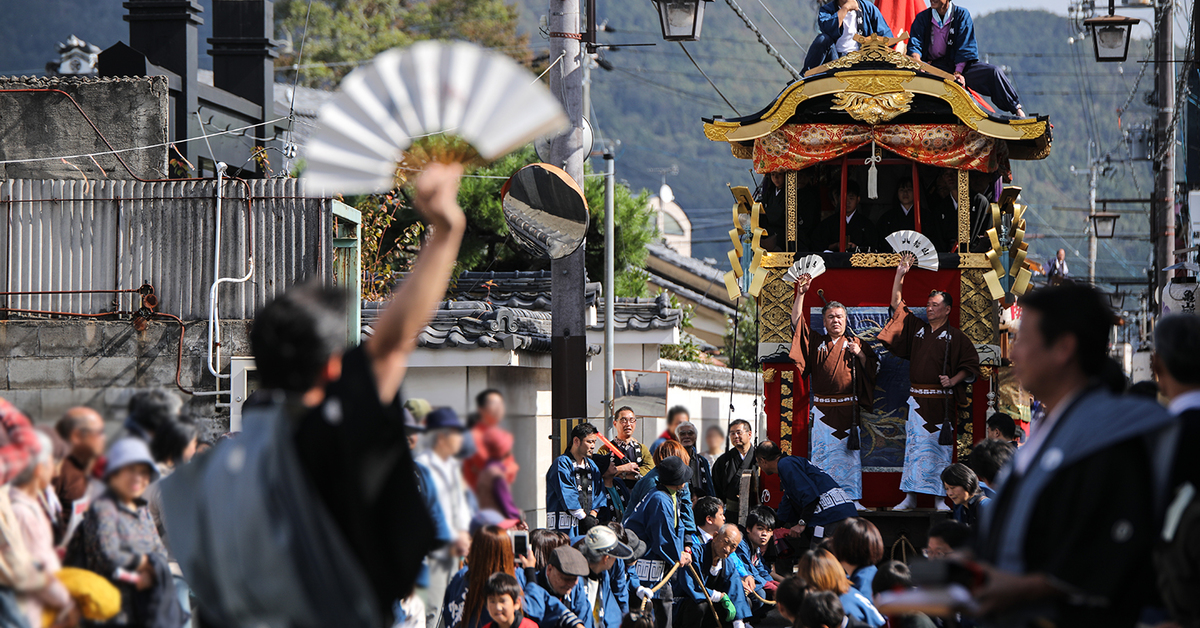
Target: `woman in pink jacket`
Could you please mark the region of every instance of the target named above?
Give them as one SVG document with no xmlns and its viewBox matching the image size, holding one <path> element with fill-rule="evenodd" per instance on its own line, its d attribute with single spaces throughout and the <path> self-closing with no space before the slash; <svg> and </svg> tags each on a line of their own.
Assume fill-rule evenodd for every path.
<svg viewBox="0 0 1200 628">
<path fill-rule="evenodd" d="M 34 563 L 47 577 L 45 587 L 35 590 L 18 593 L 18 603 L 34 628 L 41 627 L 44 610 L 51 609 L 58 614 L 54 626 L 74 625 L 78 618 L 72 616 L 74 604 L 65 587 L 53 575 L 61 569 L 61 564 L 54 547 L 53 528 L 42 501 L 47 487 L 52 482 L 57 463 L 53 456 L 53 444 L 49 436 L 39 431 L 40 450 L 26 469 L 14 479 L 9 489 L 12 510 L 19 525 L 25 545 Z"/>
</svg>

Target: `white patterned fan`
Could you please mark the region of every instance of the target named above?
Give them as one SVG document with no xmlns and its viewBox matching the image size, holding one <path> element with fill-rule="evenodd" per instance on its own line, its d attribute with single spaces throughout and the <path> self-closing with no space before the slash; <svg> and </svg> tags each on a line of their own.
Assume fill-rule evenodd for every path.
<svg viewBox="0 0 1200 628">
<path fill-rule="evenodd" d="M 938 254 L 932 242 L 924 235 L 915 231 L 907 230 L 900 230 L 886 237 L 886 241 L 891 245 L 894 251 L 902 255 L 909 254 L 914 259 L 913 266 L 929 270 L 936 271 L 939 267 Z"/>
<path fill-rule="evenodd" d="M 397 161 L 415 138 L 442 132 L 466 139 L 484 159 L 491 160 L 538 138 L 559 133 L 569 122 L 562 108 L 549 90 L 510 58 L 464 42 L 447 43 L 430 41 L 387 51 L 345 77 L 334 98 L 321 108 L 316 130 L 306 149 L 307 168 L 303 175 L 311 185 L 349 193 L 381 192 L 393 187 Z"/>
<path fill-rule="evenodd" d="M 810 280 L 814 279 L 824 273 L 826 269 L 824 261 L 822 257 L 818 255 L 808 255 L 797 260 L 788 270 L 785 274 L 784 280 L 790 283 L 795 283 L 804 275 L 808 275 Z"/>
</svg>

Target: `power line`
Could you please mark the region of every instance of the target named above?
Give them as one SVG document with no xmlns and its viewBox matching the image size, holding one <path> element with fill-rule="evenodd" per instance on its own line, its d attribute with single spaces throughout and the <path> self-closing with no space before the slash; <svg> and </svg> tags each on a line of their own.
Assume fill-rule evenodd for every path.
<svg viewBox="0 0 1200 628">
<path fill-rule="evenodd" d="M 694 59 L 681 41 L 678 43 L 680 47 L 688 57 L 688 58 L 700 73 L 730 108 L 740 117 L 741 115 L 737 109 L 720 90 Z"/>
</svg>

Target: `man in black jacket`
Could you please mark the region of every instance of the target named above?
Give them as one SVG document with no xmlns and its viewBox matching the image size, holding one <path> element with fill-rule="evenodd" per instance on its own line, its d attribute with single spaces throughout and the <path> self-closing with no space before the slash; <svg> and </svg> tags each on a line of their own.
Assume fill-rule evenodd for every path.
<svg viewBox="0 0 1200 628">
<path fill-rule="evenodd" d="M 730 423 L 729 436 L 732 447 L 714 462 L 712 473 L 716 496 L 724 501 L 727 521 L 741 523 L 739 516 L 742 498 L 741 492 L 743 471 L 748 473 L 747 512 L 758 505 L 758 467 L 753 454 L 755 445 L 752 428 L 749 422 L 739 419 Z"/>
<path fill-rule="evenodd" d="M 1200 563 L 1195 541 L 1200 532 L 1196 523 L 1177 525 L 1174 520 L 1177 514 L 1179 522 L 1196 520 L 1188 515 L 1200 509 L 1200 500 L 1194 493 L 1200 486 L 1200 461 L 1191 449 L 1200 439 L 1200 317 L 1190 314 L 1173 314 L 1160 319 L 1155 326 L 1152 366 L 1161 391 L 1169 400 L 1169 412 L 1179 420 L 1177 437 L 1169 446 L 1174 459 L 1166 497 L 1170 504 L 1168 520 L 1164 526 L 1175 528 L 1172 542 L 1163 544 L 1157 551 L 1156 564 L 1161 594 L 1175 620 L 1181 625 L 1195 625 L 1200 622 L 1200 601 L 1195 594 L 1200 585 L 1194 566 Z"/>
<path fill-rule="evenodd" d="M 980 557 L 988 562 L 986 584 L 975 593 L 987 625 L 1129 626 L 1136 623 L 1141 608 L 1153 598 L 1154 572 L 1150 554 L 1158 534 L 1157 498 L 1163 483 L 1156 478 L 1155 443 L 1172 423 L 1170 415 L 1157 403 L 1127 395 L 1115 397 L 1101 383 L 1108 364 L 1107 345 L 1114 318 L 1105 298 L 1091 286 L 1076 285 L 1043 289 L 1022 298 L 1022 324 L 1011 354 L 1016 379 L 1049 409 L 1033 429 L 1030 437 L 1001 472 L 999 496 L 988 505 L 989 516 L 980 531 Z"/>
</svg>

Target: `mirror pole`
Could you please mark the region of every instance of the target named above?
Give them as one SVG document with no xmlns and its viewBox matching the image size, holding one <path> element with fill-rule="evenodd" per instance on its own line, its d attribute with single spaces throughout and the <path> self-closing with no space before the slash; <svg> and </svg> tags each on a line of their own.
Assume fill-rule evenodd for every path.
<svg viewBox="0 0 1200 628">
<path fill-rule="evenodd" d="M 613 389 L 614 330 L 615 286 L 614 232 L 615 228 L 615 157 L 612 151 L 606 151 L 603 157 L 606 165 L 605 210 L 604 238 L 605 236 L 604 305 L 604 415 L 606 422 L 612 413 Z"/>
<path fill-rule="evenodd" d="M 561 431 L 571 429 L 575 421 L 561 421 L 587 416 L 587 361 L 585 277 L 585 246 L 581 246 L 573 254 L 551 262 L 552 279 L 551 286 L 552 327 L 551 378 L 553 426 L 555 452 L 563 452 L 566 434 Z M 551 141 L 550 163 L 561 168 L 583 189 L 584 185 L 584 163 L 582 107 L 582 58 L 580 26 L 580 0 L 549 0 L 550 54 L 552 58 L 561 56 L 561 61 L 549 73 L 549 83 L 552 94 L 559 96 L 570 123 L 570 130 Z"/>
</svg>

